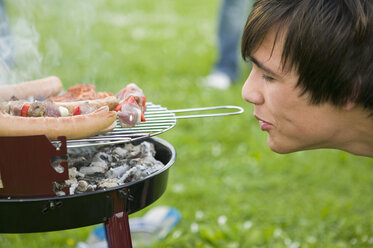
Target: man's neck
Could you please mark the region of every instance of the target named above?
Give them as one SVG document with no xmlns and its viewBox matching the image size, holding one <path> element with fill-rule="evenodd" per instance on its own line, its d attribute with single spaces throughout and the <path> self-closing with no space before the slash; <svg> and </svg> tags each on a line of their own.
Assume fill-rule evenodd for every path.
<svg viewBox="0 0 373 248">
<path fill-rule="evenodd" d="M 362 156 L 373 157 L 373 116 L 366 110 L 359 108 L 355 108 L 347 113 L 343 118 L 345 118 L 344 122 L 345 124 L 341 130 L 340 135 L 339 134 L 341 140 L 339 149 L 343 150 L 356 155 Z"/>
</svg>

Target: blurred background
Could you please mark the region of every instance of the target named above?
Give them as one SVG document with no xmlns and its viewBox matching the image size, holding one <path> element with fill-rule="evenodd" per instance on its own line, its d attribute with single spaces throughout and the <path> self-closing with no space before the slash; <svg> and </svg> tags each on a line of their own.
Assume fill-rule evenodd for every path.
<svg viewBox="0 0 373 248">
<path fill-rule="evenodd" d="M 65 89 L 75 84 L 86 83 L 96 84 L 97 90 L 116 93 L 128 83 L 135 82 L 143 89 L 148 101 L 173 109 L 226 105 L 237 105 L 245 108 L 245 114 L 237 116 L 179 120 L 175 128 L 159 136 L 172 144 L 177 152 L 177 160 L 170 170 L 168 187 L 163 196 L 152 205 L 130 216 L 140 216 L 155 206 L 165 205 L 177 208 L 182 216 L 181 221 L 166 238 L 156 243 L 153 247 L 290 247 L 373 247 L 373 160 L 333 150 L 322 150 L 302 152 L 286 155 L 275 154 L 266 146 L 266 134 L 260 131 L 257 121 L 252 117 L 253 107 L 241 100 L 241 88 L 250 71 L 250 66 L 240 61 L 240 78 L 226 91 L 205 88 L 202 82 L 217 57 L 216 41 L 217 23 L 220 1 L 171 0 L 79 0 L 52 1 L 42 0 L 4 0 L 12 44 L 1 48 L 4 55 L 8 52 L 12 62 L 1 67 L 1 83 L 12 83 L 55 75 L 62 79 Z M 84 241 L 95 226 L 63 231 L 26 234 L 0 234 L 0 248 L 37 247 L 75 247 L 79 241 Z"/>
</svg>

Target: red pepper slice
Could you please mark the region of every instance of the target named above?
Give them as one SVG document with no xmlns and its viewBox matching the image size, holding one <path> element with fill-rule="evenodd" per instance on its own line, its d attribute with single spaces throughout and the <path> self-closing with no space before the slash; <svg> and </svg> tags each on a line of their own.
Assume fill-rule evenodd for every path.
<svg viewBox="0 0 373 248">
<path fill-rule="evenodd" d="M 117 112 L 121 110 L 122 106 L 127 103 L 130 103 L 137 104 L 137 103 L 134 97 L 133 96 L 129 96 L 126 100 L 121 102 L 116 106 L 115 111 L 117 111 Z"/>
<path fill-rule="evenodd" d="M 146 98 L 143 96 L 141 96 L 142 100 L 142 104 L 144 109 L 146 108 Z"/>
<path fill-rule="evenodd" d="M 81 114 L 81 110 L 79 106 L 78 106 L 74 108 L 73 115 L 80 115 Z"/>
<path fill-rule="evenodd" d="M 146 120 L 144 114 L 145 113 L 141 113 L 141 120 L 142 122 L 146 122 Z"/>
<path fill-rule="evenodd" d="M 124 101 L 120 103 L 116 106 L 115 110 L 116 112 L 120 111 L 125 102 Z"/>
<path fill-rule="evenodd" d="M 21 109 L 21 116 L 26 117 L 28 116 L 28 111 L 30 107 L 30 104 L 28 103 L 24 103 Z"/>
<path fill-rule="evenodd" d="M 131 103 L 135 104 L 139 105 L 138 104 L 134 96 L 129 96 L 126 100 L 125 102 L 127 103 Z"/>
</svg>

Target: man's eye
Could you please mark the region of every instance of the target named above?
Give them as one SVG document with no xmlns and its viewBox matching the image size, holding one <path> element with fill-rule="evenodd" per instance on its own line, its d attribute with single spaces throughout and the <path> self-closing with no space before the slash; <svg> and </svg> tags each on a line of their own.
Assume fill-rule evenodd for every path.
<svg viewBox="0 0 373 248">
<path fill-rule="evenodd" d="M 274 81 L 274 78 L 271 77 L 264 74 L 263 73 L 262 78 L 266 81 L 270 82 Z"/>
</svg>

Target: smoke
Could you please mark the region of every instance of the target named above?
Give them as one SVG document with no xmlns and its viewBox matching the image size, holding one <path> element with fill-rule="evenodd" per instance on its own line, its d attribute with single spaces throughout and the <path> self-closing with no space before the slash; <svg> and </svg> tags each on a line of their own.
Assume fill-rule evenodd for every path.
<svg viewBox="0 0 373 248">
<path fill-rule="evenodd" d="M 16 65 L 18 69 L 14 70 L 10 70 L 9 77 L 10 83 L 25 81 L 29 80 L 30 78 L 37 77 L 42 74 L 41 71 L 41 64 L 43 59 L 38 47 L 39 42 L 40 38 L 39 34 L 35 28 L 32 24 L 27 22 L 23 19 L 18 19 L 15 24 L 13 28 L 13 35 L 12 39 L 14 46 L 14 51 L 16 61 Z"/>
<path fill-rule="evenodd" d="M 11 84 L 24 81 L 28 81 L 48 76 L 49 73 L 55 71 L 61 66 L 64 56 L 81 56 L 85 57 L 92 56 L 92 51 L 87 50 L 86 41 L 90 31 L 95 22 L 95 17 L 99 3 L 103 3 L 106 0 L 82 0 L 78 1 L 72 0 L 59 1 L 39 0 L 16 0 L 6 1 L 4 7 L 2 0 L 0 0 L 0 84 Z M 64 47 L 75 45 L 84 44 L 80 54 L 63 54 Z"/>
<path fill-rule="evenodd" d="M 7 81 L 8 77 L 10 77 L 11 66 L 13 65 L 13 51 L 12 42 L 9 29 L 7 17 L 3 2 L 4 1 L 0 1 L 0 84 Z"/>
</svg>

